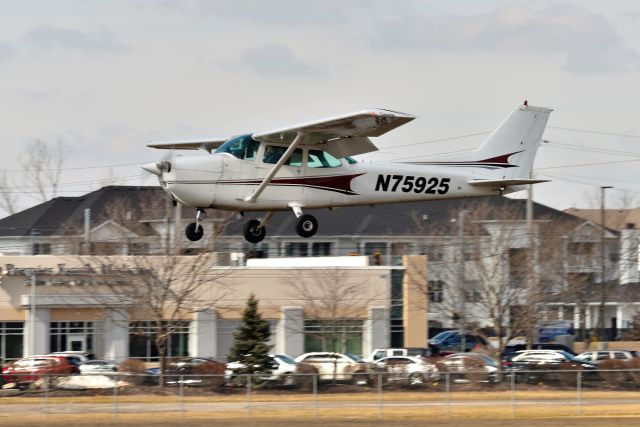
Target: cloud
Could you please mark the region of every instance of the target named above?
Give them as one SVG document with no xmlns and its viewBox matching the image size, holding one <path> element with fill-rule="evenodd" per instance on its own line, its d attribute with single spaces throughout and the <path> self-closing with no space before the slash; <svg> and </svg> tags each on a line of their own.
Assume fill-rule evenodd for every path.
<svg viewBox="0 0 640 427">
<path fill-rule="evenodd" d="M 626 47 L 607 19 L 603 15 L 565 6 L 555 6 L 542 9 L 533 9 L 522 6 L 511 6 L 485 13 L 469 15 L 430 15 L 418 13 L 412 15 L 378 16 L 372 28 L 365 36 L 370 44 L 377 49 L 411 50 L 456 52 L 487 52 L 561 54 L 565 56 L 565 67 L 575 72 L 612 72 L 640 68 L 640 57 L 638 53 Z"/>
<path fill-rule="evenodd" d="M 87 54 L 118 53 L 124 51 L 128 48 L 116 39 L 108 30 L 103 28 L 91 33 L 79 30 L 56 27 L 44 24 L 32 29 L 26 33 L 22 39 L 22 44 L 32 49 L 39 51 L 50 51 L 59 50 L 73 52 L 78 52 Z"/>
<path fill-rule="evenodd" d="M 245 50 L 242 55 L 237 65 L 237 68 L 250 71 L 261 76 L 270 77 L 286 78 L 291 77 L 314 78 L 323 76 L 327 73 L 311 64 L 298 59 L 292 51 L 285 45 L 273 43 L 268 43 L 258 48 Z"/>
<path fill-rule="evenodd" d="M 14 49 L 9 45 L 5 43 L 1 42 L 0 43 L 0 62 L 6 61 L 11 59 L 16 56 L 16 53 Z"/>
</svg>

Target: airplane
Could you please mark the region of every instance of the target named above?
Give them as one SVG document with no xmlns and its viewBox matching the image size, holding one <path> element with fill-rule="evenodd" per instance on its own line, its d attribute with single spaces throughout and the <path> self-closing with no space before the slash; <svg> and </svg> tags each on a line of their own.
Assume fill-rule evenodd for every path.
<svg viewBox="0 0 640 427">
<path fill-rule="evenodd" d="M 246 222 L 242 233 L 249 243 L 259 243 L 266 236 L 266 225 L 276 211 L 292 210 L 297 218 L 296 231 L 299 236 L 309 238 L 318 231 L 318 221 L 303 209 L 328 208 L 502 195 L 522 190 L 524 186 L 547 181 L 531 178 L 531 170 L 538 147 L 552 109 L 528 105 L 527 101 L 519 106 L 470 154 L 433 161 L 386 162 L 364 163 L 351 157 L 378 150 L 370 138 L 378 137 L 415 119 L 413 115 L 385 109 L 370 109 L 330 118 L 268 131 L 229 137 L 150 143 L 148 147 L 173 150 L 172 159 L 143 165 L 143 169 L 158 176 L 161 186 L 175 202 L 196 209 L 195 221 L 186 227 L 185 236 L 192 241 L 200 240 L 204 232 L 201 222 L 210 208 L 240 212 L 251 211 L 267 211 L 264 217 Z M 175 156 L 175 150 L 204 150 L 209 154 L 193 156 Z"/>
</svg>

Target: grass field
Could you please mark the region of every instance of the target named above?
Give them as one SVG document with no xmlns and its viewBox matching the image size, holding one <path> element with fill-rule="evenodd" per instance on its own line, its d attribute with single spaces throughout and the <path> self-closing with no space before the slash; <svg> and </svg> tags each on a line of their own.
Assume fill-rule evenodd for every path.
<svg viewBox="0 0 640 427">
<path fill-rule="evenodd" d="M 617 392 L 585 391 L 578 396 L 575 391 L 519 391 L 513 395 L 509 392 L 476 391 L 452 393 L 446 402 L 441 393 L 399 392 L 386 392 L 382 396 L 375 393 L 358 394 L 340 393 L 321 395 L 315 400 L 309 395 L 283 393 L 279 395 L 255 393 L 251 398 L 251 408 L 246 406 L 246 396 L 188 396 L 181 402 L 177 396 L 118 396 L 118 412 L 114 410 L 112 396 L 43 397 L 5 397 L 0 399 L 0 425 L 22 426 L 33 425 L 72 426 L 91 425 L 140 425 L 223 426 L 306 427 L 310 425 L 341 426 L 391 425 L 396 426 L 461 426 L 494 427 L 511 426 L 614 427 L 640 426 L 640 392 Z"/>
</svg>

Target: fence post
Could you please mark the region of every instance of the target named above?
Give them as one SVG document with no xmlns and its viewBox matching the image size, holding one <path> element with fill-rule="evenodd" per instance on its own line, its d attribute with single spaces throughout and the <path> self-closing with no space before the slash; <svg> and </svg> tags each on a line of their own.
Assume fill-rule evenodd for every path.
<svg viewBox="0 0 640 427">
<path fill-rule="evenodd" d="M 578 370 L 576 374 L 577 376 L 576 405 L 576 413 L 579 417 L 581 414 L 581 397 L 582 379 L 581 370 Z"/>
<path fill-rule="evenodd" d="M 252 414 L 251 402 L 252 396 L 252 375 L 250 374 L 246 374 L 247 376 L 247 414 L 250 418 Z"/>
<path fill-rule="evenodd" d="M 382 419 L 384 415 L 384 403 L 383 388 L 382 377 L 382 373 L 378 373 L 378 391 L 379 413 L 379 418 Z"/>
<path fill-rule="evenodd" d="M 181 375 L 179 378 L 179 388 L 180 406 L 181 416 L 183 419 L 185 415 L 184 394 L 184 377 Z"/>
<path fill-rule="evenodd" d="M 512 371 L 510 380 L 511 386 L 511 401 L 512 417 L 516 417 L 515 396 L 515 390 L 516 384 L 515 377 L 516 379 L 515 371 Z"/>
<path fill-rule="evenodd" d="M 316 373 L 314 373 L 312 378 L 313 382 L 312 382 L 313 404 L 313 409 L 314 419 L 318 420 L 318 377 Z"/>
<path fill-rule="evenodd" d="M 445 403 L 446 409 L 446 416 L 449 417 L 451 408 L 450 409 L 451 399 L 451 391 L 450 376 L 450 372 L 446 372 L 445 375 L 445 385 L 446 405 Z"/>
<path fill-rule="evenodd" d="M 49 388 L 52 376 L 47 376 L 45 379 L 45 416 L 48 421 L 49 415 Z"/>
<path fill-rule="evenodd" d="M 114 379 L 114 391 L 113 412 L 113 418 L 116 419 L 118 418 L 118 376 L 119 375 L 115 374 Z M 132 375 L 136 375 L 138 374 L 134 374 Z"/>
</svg>

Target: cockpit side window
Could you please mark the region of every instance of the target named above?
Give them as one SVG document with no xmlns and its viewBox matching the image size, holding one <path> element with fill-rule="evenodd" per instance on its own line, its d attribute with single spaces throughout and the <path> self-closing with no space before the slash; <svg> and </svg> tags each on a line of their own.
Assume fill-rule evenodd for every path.
<svg viewBox="0 0 640 427">
<path fill-rule="evenodd" d="M 347 164 L 351 164 L 351 165 L 359 163 L 356 161 L 358 160 L 356 160 L 351 157 L 345 157 L 344 159 L 349 163 Z"/>
<path fill-rule="evenodd" d="M 329 168 L 338 167 L 342 165 L 341 161 L 328 153 L 324 151 L 316 150 L 309 150 L 308 155 L 308 159 L 307 163 L 308 167 L 313 168 Z"/>
<path fill-rule="evenodd" d="M 256 154 L 260 144 L 259 142 L 254 140 L 250 135 L 240 135 L 242 136 L 233 137 L 228 140 L 215 151 L 215 153 L 223 153 L 225 152 L 230 154 L 237 158 L 244 160 L 253 160 L 256 158 Z"/>
<path fill-rule="evenodd" d="M 288 148 L 284 146 L 266 145 L 263 160 L 264 163 L 272 164 L 276 164 L 284 154 L 287 149 Z M 291 157 L 283 164 L 290 166 L 302 166 L 302 159 L 303 157 L 301 149 L 295 149 Z"/>
</svg>

